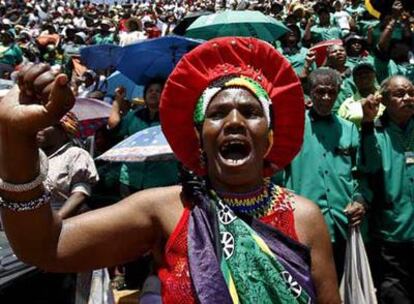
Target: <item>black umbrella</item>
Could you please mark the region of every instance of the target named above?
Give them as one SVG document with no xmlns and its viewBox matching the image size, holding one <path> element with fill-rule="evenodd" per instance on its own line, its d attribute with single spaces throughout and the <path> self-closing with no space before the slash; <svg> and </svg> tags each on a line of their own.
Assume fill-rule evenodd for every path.
<svg viewBox="0 0 414 304">
<path fill-rule="evenodd" d="M 183 18 L 174 29 L 173 32 L 174 34 L 183 36 L 185 33 L 187 29 L 195 20 L 201 16 L 213 14 L 209 11 L 197 11 L 199 12 L 194 12 L 190 13 Z"/>
</svg>

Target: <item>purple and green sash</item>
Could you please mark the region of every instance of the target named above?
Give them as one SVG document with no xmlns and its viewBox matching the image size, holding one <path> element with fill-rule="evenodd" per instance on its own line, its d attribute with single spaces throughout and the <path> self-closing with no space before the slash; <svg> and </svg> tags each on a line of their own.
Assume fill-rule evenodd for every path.
<svg viewBox="0 0 414 304">
<path fill-rule="evenodd" d="M 188 243 L 190 274 L 199 303 L 315 303 L 315 294 L 310 271 L 310 256 L 308 248 L 281 233 L 277 230 L 255 219 L 238 216 L 218 198 L 212 195 L 208 197 L 202 197 L 199 203 L 193 207 L 190 218 Z"/>
</svg>

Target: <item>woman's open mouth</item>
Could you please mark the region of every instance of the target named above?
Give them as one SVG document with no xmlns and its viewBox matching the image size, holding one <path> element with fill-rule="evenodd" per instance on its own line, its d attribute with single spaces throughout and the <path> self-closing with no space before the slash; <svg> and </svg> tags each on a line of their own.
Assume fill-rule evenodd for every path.
<svg viewBox="0 0 414 304">
<path fill-rule="evenodd" d="M 226 165 L 233 166 L 238 166 L 243 164 L 248 160 L 251 153 L 251 146 L 247 141 L 238 139 L 233 139 L 224 142 L 220 147 L 219 152 L 220 156 L 222 160 Z"/>
</svg>

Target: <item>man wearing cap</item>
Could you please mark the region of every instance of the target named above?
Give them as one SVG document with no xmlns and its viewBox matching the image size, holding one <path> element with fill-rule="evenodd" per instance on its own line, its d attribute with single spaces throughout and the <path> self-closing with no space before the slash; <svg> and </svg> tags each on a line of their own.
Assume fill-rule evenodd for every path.
<svg viewBox="0 0 414 304">
<path fill-rule="evenodd" d="M 99 32 L 95 35 L 93 36 L 92 40 L 92 44 L 100 45 L 103 44 L 114 44 L 115 42 L 115 38 L 113 34 L 110 31 L 112 24 L 109 20 L 105 19 L 104 18 L 101 22 L 99 28 L 98 26 Z"/>
<path fill-rule="evenodd" d="M 342 276 L 347 235 L 348 231 L 348 225 L 356 226 L 360 224 L 365 212 L 365 196 L 369 197 L 369 193 L 362 188 L 360 182 L 352 176 L 358 161 L 359 137 L 357 127 L 353 124 L 338 117 L 332 113 L 332 108 L 337 97 L 342 79 L 337 71 L 327 68 L 321 68 L 312 72 L 309 77 L 310 93 L 312 108 L 306 112 L 304 142 L 301 151 L 283 173 L 282 183 L 288 188 L 293 190 L 298 194 L 309 198 L 319 205 L 329 228 L 338 278 Z"/>
<path fill-rule="evenodd" d="M 363 116 L 362 103 L 363 99 L 375 94 L 378 88 L 378 84 L 376 80 L 376 75 L 375 70 L 372 64 L 368 63 L 360 63 L 354 68 L 352 73 L 354 82 L 356 86 L 357 90 L 353 96 L 348 98 L 343 102 L 338 111 L 338 116 L 339 116 L 356 124 L 359 129 Z M 381 103 L 377 117 L 381 116 L 385 108 Z"/>
<path fill-rule="evenodd" d="M 372 64 L 374 63 L 374 58 L 368 53 L 367 48 L 367 43 L 366 39 L 358 35 L 354 34 L 350 34 L 344 38 L 344 42 L 347 55 L 347 65 L 352 69 L 358 64 L 364 62 L 368 62 Z"/>
</svg>

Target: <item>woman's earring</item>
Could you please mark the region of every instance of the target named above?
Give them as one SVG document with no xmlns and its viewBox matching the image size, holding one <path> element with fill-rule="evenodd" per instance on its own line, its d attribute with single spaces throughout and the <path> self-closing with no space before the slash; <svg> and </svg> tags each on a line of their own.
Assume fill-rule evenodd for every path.
<svg viewBox="0 0 414 304">
<path fill-rule="evenodd" d="M 272 148 L 273 144 L 273 130 L 270 130 L 268 134 L 268 138 L 269 146 L 264 156 L 264 157 L 268 157 L 267 156 L 270 152 Z"/>
</svg>

